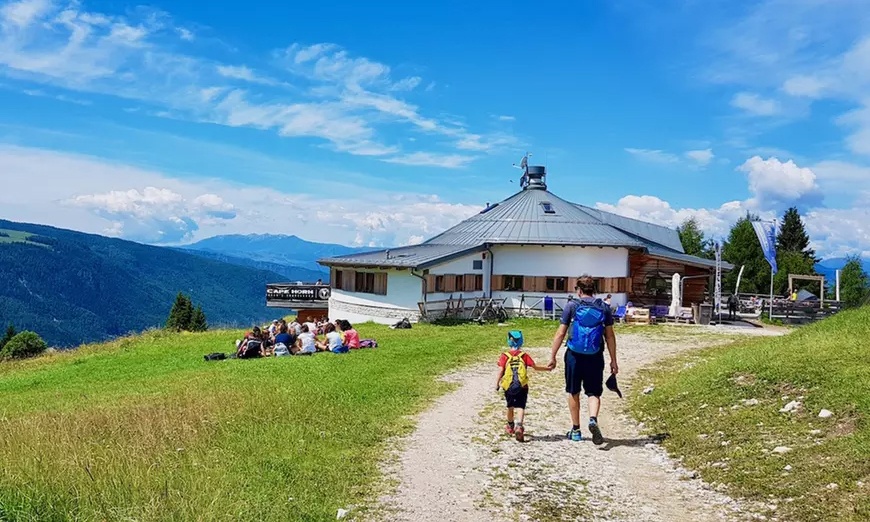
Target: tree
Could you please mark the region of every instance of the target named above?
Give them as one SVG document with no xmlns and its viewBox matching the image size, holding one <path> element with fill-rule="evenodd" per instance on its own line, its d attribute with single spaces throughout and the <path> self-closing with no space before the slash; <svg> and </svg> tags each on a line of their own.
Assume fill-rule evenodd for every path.
<svg viewBox="0 0 870 522">
<path fill-rule="evenodd" d="M 813 260 L 808 258 L 800 252 L 790 251 L 777 252 L 777 259 L 778 271 L 774 278 L 774 293 L 777 295 L 784 295 L 789 291 L 788 284 L 788 274 L 812 275 L 815 274 L 815 265 Z M 818 283 L 810 281 L 796 281 L 794 290 L 798 290 Z M 816 292 L 816 287 L 807 288 L 814 293 Z"/>
<path fill-rule="evenodd" d="M 0 352 L 3 348 L 17 333 L 13 324 L 10 323 L 7 328 L 4 336 L 0 340 Z"/>
<path fill-rule="evenodd" d="M 166 323 L 166 328 L 175 331 L 181 331 L 190 330 L 193 317 L 194 311 L 190 298 L 181 292 L 179 292 L 173 305 Z"/>
<path fill-rule="evenodd" d="M 10 339 L 0 351 L 0 359 L 12 358 L 17 359 L 32 357 L 40 354 L 46 350 L 47 346 L 40 336 L 33 332 L 29 331 L 22 331 Z"/>
<path fill-rule="evenodd" d="M 808 246 L 810 241 L 800 215 L 796 207 L 791 207 L 785 213 L 783 217 L 783 221 L 777 237 L 777 252 L 795 252 L 800 253 L 814 264 L 818 261 L 815 256 L 815 251 Z"/>
<path fill-rule="evenodd" d="M 723 276 L 723 293 L 734 292 L 741 265 L 745 267 L 739 291 L 745 293 L 759 293 L 763 294 L 769 291 L 771 268 L 765 258 L 760 244 L 751 222 L 758 217 L 748 213 L 745 217 L 741 218 L 732 226 L 727 241 L 723 247 L 723 259 L 734 265 L 734 269 Z"/>
<path fill-rule="evenodd" d="M 706 239 L 695 218 L 688 218 L 677 228 L 681 243 L 686 254 L 705 258 L 712 259 L 714 256 L 710 240 Z"/>
<path fill-rule="evenodd" d="M 193 314 L 193 315 L 190 327 L 190 331 L 197 332 L 203 332 L 208 330 L 208 324 L 206 318 L 201 306 L 197 306 Z"/>
<path fill-rule="evenodd" d="M 868 275 L 864 270 L 859 256 L 850 256 L 840 275 L 840 286 L 841 302 L 847 307 L 856 307 L 865 304 L 870 296 L 870 289 L 868 289 Z"/>
</svg>

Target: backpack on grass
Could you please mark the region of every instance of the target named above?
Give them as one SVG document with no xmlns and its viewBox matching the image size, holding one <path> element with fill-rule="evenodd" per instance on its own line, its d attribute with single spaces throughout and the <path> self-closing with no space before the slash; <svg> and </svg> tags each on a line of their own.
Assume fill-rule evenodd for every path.
<svg viewBox="0 0 870 522">
<path fill-rule="evenodd" d="M 509 395 L 518 393 L 523 388 L 528 387 L 528 370 L 525 362 L 523 358 L 524 354 L 521 350 L 517 355 L 513 355 L 509 352 L 503 353 L 507 358 L 505 366 L 505 372 L 501 381 L 501 388 Z"/>
<path fill-rule="evenodd" d="M 361 348 L 376 348 L 378 345 L 375 339 L 362 339 L 359 344 L 360 349 Z"/>
<path fill-rule="evenodd" d="M 227 358 L 226 355 L 227 354 L 215 352 L 204 356 L 204 360 L 206 361 L 210 361 L 223 360 Z"/>
</svg>

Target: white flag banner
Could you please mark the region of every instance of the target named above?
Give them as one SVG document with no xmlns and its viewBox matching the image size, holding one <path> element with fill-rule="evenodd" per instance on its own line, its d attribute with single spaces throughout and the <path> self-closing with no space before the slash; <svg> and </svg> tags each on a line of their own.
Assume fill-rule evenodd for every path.
<svg viewBox="0 0 870 522">
<path fill-rule="evenodd" d="M 778 272 L 776 257 L 776 227 L 774 222 L 753 221 L 752 224 L 760 243 L 765 258 L 771 266 L 773 275 Z"/>
</svg>

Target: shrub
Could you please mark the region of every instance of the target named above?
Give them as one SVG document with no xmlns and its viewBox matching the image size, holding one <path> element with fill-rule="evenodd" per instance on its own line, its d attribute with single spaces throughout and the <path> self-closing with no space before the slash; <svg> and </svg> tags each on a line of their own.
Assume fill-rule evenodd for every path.
<svg viewBox="0 0 870 522">
<path fill-rule="evenodd" d="M 21 359 L 35 356 L 40 354 L 47 349 L 47 345 L 38 334 L 30 331 L 22 331 L 10 339 L 0 352 L 0 358 L 4 359 L 9 358 Z"/>
</svg>

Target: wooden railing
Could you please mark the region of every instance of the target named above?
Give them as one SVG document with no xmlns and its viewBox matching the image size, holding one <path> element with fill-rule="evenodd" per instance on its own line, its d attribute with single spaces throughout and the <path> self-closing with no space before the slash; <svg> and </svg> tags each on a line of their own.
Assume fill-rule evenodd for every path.
<svg viewBox="0 0 870 522">
<path fill-rule="evenodd" d="M 779 320 L 786 324 L 805 324 L 814 322 L 832 316 L 841 310 L 841 303 L 834 301 L 826 301 L 823 306 L 816 302 L 802 302 L 786 301 L 774 301 L 772 313 L 772 319 Z"/>
</svg>

